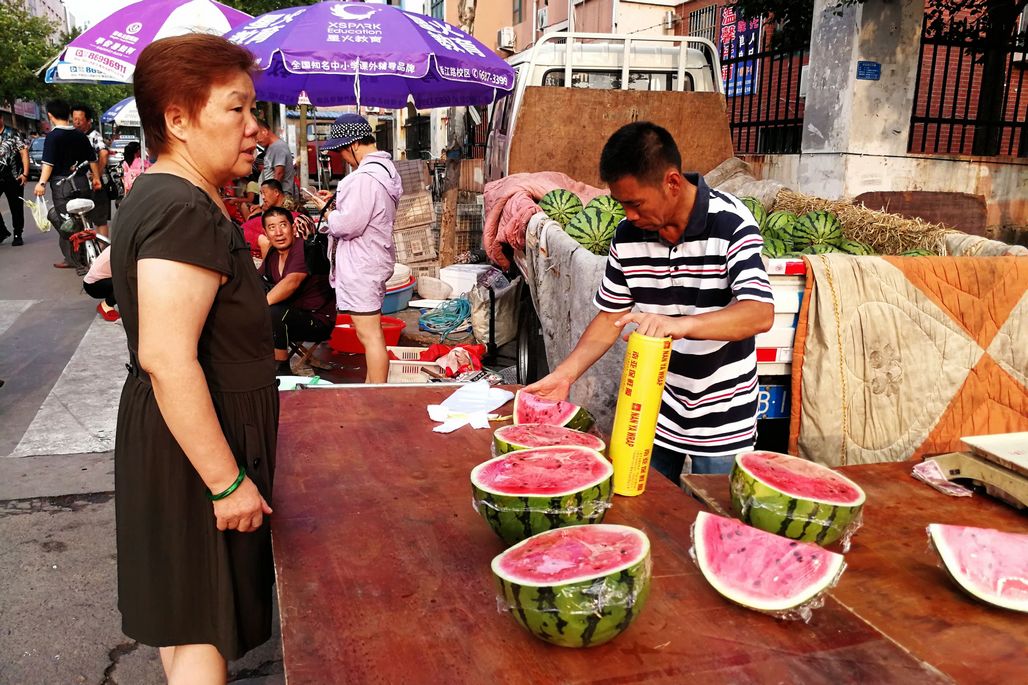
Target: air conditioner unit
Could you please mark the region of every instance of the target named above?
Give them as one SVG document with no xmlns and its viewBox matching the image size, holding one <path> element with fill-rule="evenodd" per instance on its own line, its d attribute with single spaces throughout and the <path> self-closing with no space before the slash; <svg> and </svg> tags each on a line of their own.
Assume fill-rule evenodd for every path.
<svg viewBox="0 0 1028 685">
<path fill-rule="evenodd" d="M 497 49 L 514 52 L 516 49 L 516 35 L 513 27 L 508 26 L 500 28 L 497 35 Z"/>
<path fill-rule="evenodd" d="M 663 27 L 665 30 L 669 30 L 673 29 L 676 21 L 676 16 L 675 12 L 671 11 L 667 11 L 663 16 Z"/>
<path fill-rule="evenodd" d="M 537 10 L 537 29 L 541 31 L 546 29 L 549 25 L 548 18 L 548 7 L 543 7 Z"/>
</svg>

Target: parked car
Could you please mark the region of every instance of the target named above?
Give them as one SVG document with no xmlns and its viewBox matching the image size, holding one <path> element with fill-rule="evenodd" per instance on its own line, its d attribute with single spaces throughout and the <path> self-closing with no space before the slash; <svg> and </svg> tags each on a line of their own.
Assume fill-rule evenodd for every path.
<svg viewBox="0 0 1028 685">
<path fill-rule="evenodd" d="M 29 179 L 34 180 L 38 179 L 41 173 L 43 149 L 45 141 L 45 137 L 39 137 L 32 140 L 29 147 Z"/>
<path fill-rule="evenodd" d="M 124 149 L 129 143 L 134 142 L 139 143 L 138 139 L 134 137 L 120 137 L 110 143 L 109 147 L 108 166 L 113 166 L 120 167 L 124 157 Z"/>
</svg>

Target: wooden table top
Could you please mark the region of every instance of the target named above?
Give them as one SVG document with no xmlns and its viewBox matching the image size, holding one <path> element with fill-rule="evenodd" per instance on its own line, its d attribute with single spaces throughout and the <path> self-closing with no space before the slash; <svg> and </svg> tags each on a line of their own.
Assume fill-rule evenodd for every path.
<svg viewBox="0 0 1028 685">
<path fill-rule="evenodd" d="M 454 390 L 435 387 L 371 389 L 358 387 L 335 390 L 307 390 L 283 393 L 272 525 L 287 683 L 683 683 L 698 677 L 714 682 L 895 683 L 950 682 L 936 670 L 907 651 L 832 598 L 807 623 L 779 620 L 732 605 L 710 588 L 689 557 L 690 527 L 701 505 L 664 479 L 653 476 L 644 495 L 634 498 L 616 497 L 606 522 L 629 524 L 645 531 L 651 539 L 654 575 L 649 601 L 634 624 L 614 641 L 589 649 L 564 649 L 539 641 L 498 610 L 489 561 L 505 547 L 471 507 L 470 469 L 489 457 L 490 431 L 462 428 L 448 435 L 434 434 L 424 406 L 441 400 Z"/>
<path fill-rule="evenodd" d="M 948 576 L 928 540 L 926 529 L 929 523 L 965 525 L 1023 533 L 1028 531 L 1028 519 L 1012 508 L 981 494 L 969 498 L 944 495 L 911 476 L 912 461 L 842 467 L 838 470 L 859 484 L 867 494 L 862 526 L 853 537 L 850 551 L 845 555 L 847 568 L 831 596 L 894 641 L 957 682 L 1007 684 L 1028 682 L 1028 618 L 1024 614 L 990 606 L 970 599 Z M 728 476 L 683 476 L 685 489 L 719 513 L 730 512 Z"/>
</svg>

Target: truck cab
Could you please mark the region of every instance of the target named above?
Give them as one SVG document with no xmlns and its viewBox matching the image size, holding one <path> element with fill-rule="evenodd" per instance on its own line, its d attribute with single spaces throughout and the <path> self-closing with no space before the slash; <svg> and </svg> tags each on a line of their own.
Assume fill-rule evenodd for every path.
<svg viewBox="0 0 1028 685">
<path fill-rule="evenodd" d="M 717 51 L 708 40 L 691 36 L 646 36 L 555 32 L 543 35 L 534 46 L 508 59 L 516 74 L 515 87 L 512 93 L 494 104 L 490 113 L 485 166 L 486 181 L 495 180 L 514 172 L 509 167 L 510 146 L 516 131 L 518 116 L 531 96 L 532 86 L 632 91 L 714 92 L 724 94 Z M 564 112 L 563 116 L 573 116 L 573 112 Z"/>
</svg>

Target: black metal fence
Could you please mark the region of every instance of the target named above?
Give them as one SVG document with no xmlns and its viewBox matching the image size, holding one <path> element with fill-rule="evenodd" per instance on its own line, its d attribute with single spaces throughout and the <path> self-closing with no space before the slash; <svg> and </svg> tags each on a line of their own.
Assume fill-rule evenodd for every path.
<svg viewBox="0 0 1028 685">
<path fill-rule="evenodd" d="M 760 49 L 756 53 L 722 59 L 722 75 L 726 86 L 727 102 L 733 146 L 736 154 L 777 154 L 800 153 L 804 108 L 804 99 L 801 89 L 803 70 L 808 61 L 809 52 L 772 50 L 770 30 L 761 35 Z"/>
<path fill-rule="evenodd" d="M 996 37 L 960 24 L 952 24 L 939 32 L 933 29 L 927 15 L 923 25 L 908 150 L 913 153 L 1028 157 L 1028 131 L 1026 127 L 1028 96 L 1024 94 L 1024 86 L 1028 84 L 1028 52 L 1024 33 L 1013 33 L 1006 37 Z"/>
</svg>

